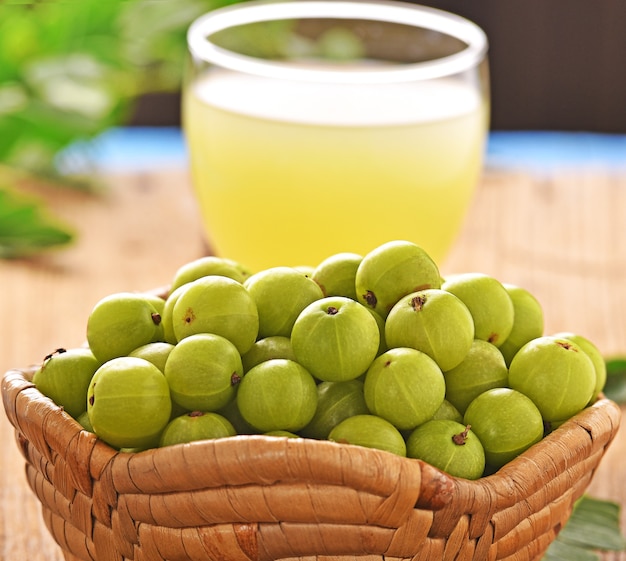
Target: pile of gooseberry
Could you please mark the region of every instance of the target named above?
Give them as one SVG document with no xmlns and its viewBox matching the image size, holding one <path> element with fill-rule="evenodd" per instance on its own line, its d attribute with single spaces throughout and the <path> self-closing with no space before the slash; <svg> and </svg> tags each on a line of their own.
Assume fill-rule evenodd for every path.
<svg viewBox="0 0 626 561">
<path fill-rule="evenodd" d="M 437 265 L 422 247 L 410 242 L 398 240 L 383 244 L 363 256 L 352 253 L 333 254 L 313 268 L 275 267 L 253 273 L 231 259 L 207 255 L 177 269 L 166 295 L 128 292 L 111 294 L 96 303 L 87 320 L 85 347 L 58 349 L 46 357 L 33 376 L 34 384 L 85 428 L 116 449 L 130 453 L 162 446 L 247 434 L 331 440 L 342 445 L 359 445 L 425 461 L 452 475 L 473 480 L 495 471 L 596 400 L 606 381 L 606 365 L 597 347 L 587 337 L 567 332 L 545 335 L 542 306 L 529 291 L 481 273 L 459 273 L 442 278 Z"/>
</svg>

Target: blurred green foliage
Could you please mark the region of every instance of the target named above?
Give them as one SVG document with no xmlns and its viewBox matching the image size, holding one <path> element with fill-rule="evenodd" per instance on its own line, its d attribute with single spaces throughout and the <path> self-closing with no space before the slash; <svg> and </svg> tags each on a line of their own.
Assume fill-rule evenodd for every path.
<svg viewBox="0 0 626 561">
<path fill-rule="evenodd" d="M 621 505 L 613 501 L 594 498 L 584 494 L 574 505 L 572 515 L 549 548 L 541 561 L 601 561 L 597 552 L 615 551 L 619 553 L 626 550 L 626 539 L 622 532 L 620 525 Z"/>
<path fill-rule="evenodd" d="M 88 189 L 94 186 L 97 174 L 73 176 L 59 172 L 56 162 L 58 154 L 71 144 L 90 140 L 110 127 L 125 124 L 132 114 L 135 103 L 144 94 L 179 91 L 183 77 L 186 57 L 186 32 L 191 22 L 201 14 L 243 0 L 50 0 L 46 1 L 0 0 L 0 195 L 10 187 L 13 191 L 0 198 L 0 257 L 30 255 L 38 250 L 67 243 L 73 238 L 58 222 L 51 231 L 32 198 L 22 204 L 15 179 L 28 173 L 54 180 L 58 184 Z M 320 47 L 328 57 L 344 58 L 352 56 L 359 47 L 354 38 L 343 33 L 331 34 L 317 46 L 305 38 L 297 38 L 281 32 L 287 23 L 277 21 L 270 34 L 265 26 L 255 31 L 253 25 L 240 35 L 231 35 L 229 46 L 244 53 L 259 52 L 280 56 L 292 51 L 310 56 Z M 15 230 L 15 216 L 20 216 L 22 228 Z M 78 167 L 89 170 L 89 161 L 82 161 Z"/>
<path fill-rule="evenodd" d="M 135 102 L 143 94 L 179 90 L 186 53 L 186 31 L 191 21 L 204 12 L 233 3 L 238 0 L 63 0 L 26 2 L 15 0 L 0 4 L 0 165 L 0 191 L 4 191 L 14 175 L 9 171 L 17 169 L 41 176 L 59 178 L 54 157 L 64 148 L 77 141 L 88 140 L 112 126 L 124 124 L 132 113 Z M 38 221 L 41 212 L 23 212 L 23 220 L 32 227 L 26 230 L 40 230 Z M 7 197 L 1 197 L 0 212 L 6 230 L 8 223 L 5 219 L 16 207 L 6 208 Z M 19 254 L 19 241 L 16 237 L 14 247 L 4 247 L 0 254 Z M 40 238 L 41 248 L 70 238 L 62 236 L 48 240 Z M 71 184 L 71 178 L 62 177 L 63 182 Z"/>
<path fill-rule="evenodd" d="M 0 189 L 0 258 L 6 259 L 30 256 L 39 252 L 44 249 L 66 245 L 74 239 L 74 234 L 70 227 L 49 215 L 38 201 L 5 187 Z"/>
<path fill-rule="evenodd" d="M 0 5 L 0 162 L 44 174 L 54 173 L 54 156 L 60 149 L 77 140 L 90 138 L 109 127 L 124 123 L 131 113 L 134 102 L 141 94 L 178 90 L 184 65 L 186 28 L 199 14 L 234 1 L 221 0 L 76 0 Z"/>
<path fill-rule="evenodd" d="M 619 357 L 612 357 L 606 360 L 607 370 L 607 378 L 604 390 L 605 396 L 622 405 L 626 405 L 626 357 L 623 356 Z"/>
</svg>

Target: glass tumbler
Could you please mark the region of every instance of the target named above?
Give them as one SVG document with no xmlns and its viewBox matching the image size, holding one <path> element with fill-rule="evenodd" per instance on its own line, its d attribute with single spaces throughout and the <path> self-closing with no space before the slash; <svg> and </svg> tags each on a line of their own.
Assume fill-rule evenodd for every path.
<svg viewBox="0 0 626 561">
<path fill-rule="evenodd" d="M 446 257 L 466 216 L 481 171 L 489 123 L 489 83 L 486 35 L 477 25 L 457 15 L 409 3 L 389 1 L 304 0 L 271 2 L 253 0 L 215 10 L 194 21 L 188 31 L 189 65 L 183 89 L 183 125 L 190 158 L 191 176 L 209 246 L 215 254 L 233 259 L 254 271 L 275 266 L 315 266 L 325 258 L 340 252 L 363 254 L 390 240 L 408 240 L 421 246 L 439 263 Z"/>
</svg>

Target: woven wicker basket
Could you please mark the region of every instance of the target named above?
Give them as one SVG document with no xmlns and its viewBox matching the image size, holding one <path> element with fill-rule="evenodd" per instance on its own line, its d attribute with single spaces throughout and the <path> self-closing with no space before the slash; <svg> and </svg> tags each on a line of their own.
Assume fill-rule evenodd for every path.
<svg viewBox="0 0 626 561">
<path fill-rule="evenodd" d="M 12 370 L 2 380 L 3 403 L 26 461 L 27 481 L 41 503 L 46 524 L 68 561 L 178 561 L 201 560 L 238 561 L 287 559 L 336 561 L 415 560 L 539 560 L 571 513 L 574 501 L 582 495 L 620 424 L 620 410 L 611 400 L 601 399 L 493 475 L 474 481 L 452 478 L 422 462 L 371 449 L 305 439 L 244 436 L 180 445 L 133 454 L 119 453 L 88 432 L 35 388 L 28 372 Z"/>
</svg>

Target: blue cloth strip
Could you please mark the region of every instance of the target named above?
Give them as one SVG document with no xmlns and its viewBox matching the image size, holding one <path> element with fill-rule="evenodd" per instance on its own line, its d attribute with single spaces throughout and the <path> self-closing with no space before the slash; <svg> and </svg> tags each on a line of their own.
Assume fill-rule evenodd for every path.
<svg viewBox="0 0 626 561">
<path fill-rule="evenodd" d="M 506 168 L 520 168 L 530 170 L 544 170 L 556 167 L 575 167 L 595 165 L 613 168 L 626 168 L 626 135 L 579 132 L 535 131 L 494 131 L 489 134 L 486 162 L 487 167 Z M 58 160 L 61 170 L 73 170 L 86 159 L 97 168 L 119 170 L 140 169 L 169 166 L 187 166 L 187 153 L 183 134 L 178 127 L 122 127 L 110 129 L 91 141 L 74 145 L 60 154 Z"/>
<path fill-rule="evenodd" d="M 626 135 L 577 132 L 536 131 L 494 131 L 489 136 L 486 165 L 493 167 L 510 168 L 547 169 L 557 167 L 597 166 L 626 169 Z"/>
</svg>

